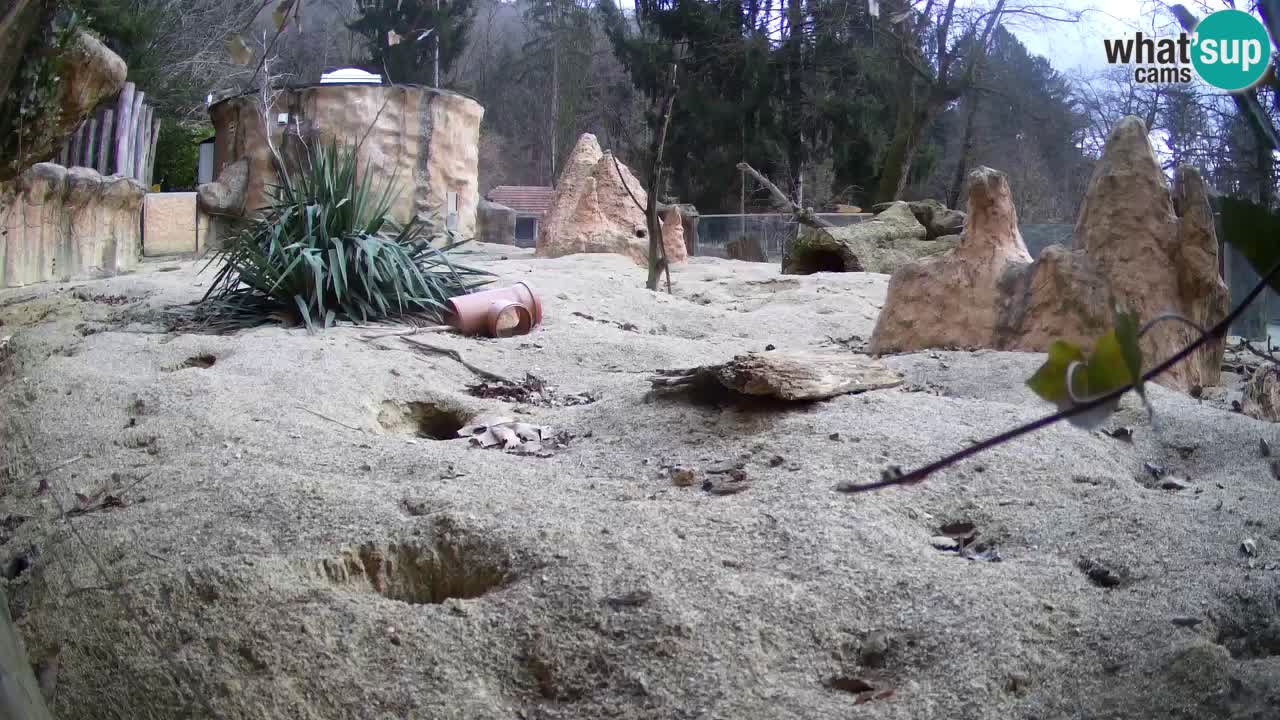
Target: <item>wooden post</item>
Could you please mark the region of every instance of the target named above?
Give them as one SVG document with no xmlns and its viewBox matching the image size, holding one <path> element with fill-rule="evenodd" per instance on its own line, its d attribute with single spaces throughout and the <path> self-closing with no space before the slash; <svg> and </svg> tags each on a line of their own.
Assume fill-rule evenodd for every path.
<svg viewBox="0 0 1280 720">
<path fill-rule="evenodd" d="M 135 86 L 127 81 L 119 96 L 115 118 L 116 126 L 114 135 L 115 141 L 113 174 L 128 175 L 129 132 Z"/>
<path fill-rule="evenodd" d="M 144 108 L 145 92 L 137 91 L 134 97 L 130 120 L 130 137 L 127 160 L 128 164 L 127 176 L 137 179 L 138 151 L 141 140 L 140 133 Z"/>
<path fill-rule="evenodd" d="M 98 156 L 94 153 L 98 146 L 98 117 L 92 117 L 88 119 L 89 125 L 88 132 L 85 133 L 84 146 L 84 157 L 82 163 L 86 168 L 94 168 L 98 167 Z"/>
<path fill-rule="evenodd" d="M 146 152 L 149 148 L 150 136 L 150 116 L 151 108 L 144 104 L 140 104 L 138 115 L 136 123 L 137 127 L 135 133 L 136 144 L 133 150 L 133 160 L 134 178 L 141 182 L 144 178 L 144 164 Z M 139 94 L 145 96 L 145 92 Z"/>
<path fill-rule="evenodd" d="M 85 123 L 82 122 L 74 131 L 69 139 L 70 149 L 67 166 L 79 165 L 83 149 L 83 139 L 86 128 Z"/>
<path fill-rule="evenodd" d="M 97 171 L 104 176 L 112 174 L 114 169 L 112 162 L 112 152 L 114 147 L 113 122 L 115 114 L 113 109 L 109 108 L 103 111 L 100 131 L 97 164 Z"/>
<path fill-rule="evenodd" d="M 7 595 L 0 588 L 0 718 L 20 720 L 52 720 L 52 715 L 47 706 L 9 613 Z"/>
<path fill-rule="evenodd" d="M 156 158 L 156 150 L 161 129 L 161 119 L 153 116 L 152 125 L 151 141 L 148 155 L 146 177 L 145 182 L 149 189 L 154 182 L 154 169 Z"/>
<path fill-rule="evenodd" d="M 59 164 L 65 167 L 69 165 L 70 151 L 70 142 L 68 141 L 62 145 L 58 158 Z"/>
</svg>

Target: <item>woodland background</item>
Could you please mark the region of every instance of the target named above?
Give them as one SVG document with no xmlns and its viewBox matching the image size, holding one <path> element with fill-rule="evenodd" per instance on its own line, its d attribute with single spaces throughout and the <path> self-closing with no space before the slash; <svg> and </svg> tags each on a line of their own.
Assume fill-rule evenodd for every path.
<svg viewBox="0 0 1280 720">
<path fill-rule="evenodd" d="M 1131 69 L 1119 67 L 1088 76 L 1063 74 L 1048 59 L 1030 54 L 1010 29 L 1030 25 L 1051 33 L 1057 23 L 1078 21 L 1084 11 L 1070 4 L 884 0 L 873 18 L 867 0 L 642 0 L 622 8 L 613 0 L 441 0 L 339 0 L 301 0 L 298 24 L 276 39 L 268 0 L 80 0 L 82 20 L 128 61 L 130 76 L 164 117 L 156 180 L 168 191 L 195 185 L 196 144 L 210 134 L 205 99 L 250 89 L 263 76 L 228 59 L 226 39 L 240 32 L 267 62 L 272 77 L 288 83 L 314 83 L 326 69 L 359 66 L 397 82 L 432 83 L 437 41 L 441 86 L 472 95 L 486 107 L 480 146 L 482 192 L 498 184 L 552 185 L 579 133 L 591 132 L 632 167 L 645 168 L 656 117 L 655 98 L 665 91 L 670 66 L 677 65 L 678 93 L 665 151 L 664 196 L 695 204 L 704 213 L 737 212 L 744 198 L 737 162 L 748 161 L 805 206 L 867 205 L 888 199 L 934 197 L 957 206 L 965 172 L 982 163 L 1008 172 L 1021 219 L 1027 222 L 1072 222 L 1103 139 L 1117 120 L 1132 113 L 1146 119 L 1167 167 L 1194 163 L 1217 191 L 1268 200 L 1276 194 L 1275 154 L 1261 149 L 1231 97 L 1202 85 L 1146 86 L 1131 82 Z M 1280 118 L 1280 96 L 1265 82 L 1257 96 L 1271 119 Z M 767 197 L 748 179 L 747 211 L 766 209 Z M 1153 7 L 1158 22 L 1177 28 L 1172 13 Z M 1202 15 L 1219 7 L 1190 6 Z"/>
</svg>

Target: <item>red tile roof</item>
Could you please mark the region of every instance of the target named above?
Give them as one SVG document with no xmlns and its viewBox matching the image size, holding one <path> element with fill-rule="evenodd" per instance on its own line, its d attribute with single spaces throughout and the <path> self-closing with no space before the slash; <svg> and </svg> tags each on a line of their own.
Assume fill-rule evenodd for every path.
<svg viewBox="0 0 1280 720">
<path fill-rule="evenodd" d="M 497 186 L 488 193 L 487 200 L 504 205 L 514 210 L 521 215 L 535 215 L 541 217 L 550 207 L 554 194 L 554 189 L 550 187 L 532 186 Z"/>
</svg>

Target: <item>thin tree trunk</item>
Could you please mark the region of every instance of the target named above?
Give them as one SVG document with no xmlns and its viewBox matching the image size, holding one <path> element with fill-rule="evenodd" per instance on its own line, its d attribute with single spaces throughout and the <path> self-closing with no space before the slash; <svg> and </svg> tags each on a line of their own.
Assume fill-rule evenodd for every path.
<svg viewBox="0 0 1280 720">
<path fill-rule="evenodd" d="M 663 152 L 676 96 L 677 86 L 677 65 L 670 65 L 670 85 L 662 107 L 662 114 L 655 132 L 651 153 L 652 163 L 649 175 L 646 215 L 649 243 L 647 289 L 656 290 L 663 271 L 667 272 L 668 291 L 670 291 L 670 277 L 662 234 L 661 224 L 658 217 L 658 197 L 662 167 Z"/>
<path fill-rule="evenodd" d="M 802 175 L 805 158 L 805 148 L 803 144 L 803 126 L 804 118 L 802 77 L 803 55 L 803 0 L 787 0 L 786 19 L 786 88 L 787 102 L 791 120 L 787 125 L 787 157 L 793 197 L 798 204 L 803 205 Z"/>
<path fill-rule="evenodd" d="M 38 30 L 42 22 L 57 4 L 46 0 L 9 0 L 8 6 L 0 17 L 0 97 L 7 97 L 16 74 L 29 47 L 39 35 Z"/>
<path fill-rule="evenodd" d="M 876 197 L 876 202 L 887 202 L 899 199 L 908 181 L 910 168 L 917 152 L 925 131 L 932 123 L 942 107 L 927 99 L 924 108 L 915 108 L 911 98 L 903 100 L 905 104 L 898 114 L 898 120 L 891 143 L 887 151 Z"/>
<path fill-rule="evenodd" d="M 559 74 L 559 33 L 557 29 L 552 49 L 553 60 L 552 73 L 551 102 L 551 124 L 549 136 L 550 148 L 550 180 L 549 185 L 555 185 L 557 165 L 557 144 L 560 119 Z"/>
<path fill-rule="evenodd" d="M 980 94 L 972 91 L 969 100 L 961 148 L 952 184 L 947 196 L 947 207 L 955 209 L 959 207 L 960 199 L 968 167 L 970 163 L 975 142 L 975 122 L 980 102 Z"/>
</svg>

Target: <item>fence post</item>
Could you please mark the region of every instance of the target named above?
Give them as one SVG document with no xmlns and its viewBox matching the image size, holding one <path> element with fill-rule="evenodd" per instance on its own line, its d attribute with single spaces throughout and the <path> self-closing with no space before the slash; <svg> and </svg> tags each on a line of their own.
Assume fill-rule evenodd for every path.
<svg viewBox="0 0 1280 720">
<path fill-rule="evenodd" d="M 146 167 L 146 178 L 145 183 L 149 189 L 154 181 L 154 167 L 156 159 L 156 150 L 161 129 L 161 119 L 158 117 L 154 117 L 154 107 L 153 112 L 151 138 Z"/>
<path fill-rule="evenodd" d="M 141 91 L 135 91 L 130 118 L 128 153 L 126 159 L 128 166 L 126 176 L 138 179 L 137 166 L 137 152 L 140 141 L 139 133 L 144 106 L 145 93 Z"/>
<path fill-rule="evenodd" d="M 70 152 L 67 165 L 68 167 L 79 164 L 83 150 L 83 143 L 84 133 L 86 129 L 86 123 L 82 122 L 73 132 L 70 139 Z"/>
<path fill-rule="evenodd" d="M 95 153 L 97 140 L 98 120 L 96 116 L 89 118 L 86 134 L 84 154 L 81 161 L 83 166 L 89 168 L 96 168 L 96 157 Z"/>
<path fill-rule="evenodd" d="M 108 108 L 102 112 L 102 121 L 100 130 L 97 163 L 97 169 L 100 175 L 105 176 L 112 174 L 112 169 L 111 165 L 113 145 L 113 121 L 115 113 L 113 109 Z"/>
<path fill-rule="evenodd" d="M 119 96 L 116 113 L 115 146 L 113 174 L 128 175 L 128 163 L 131 117 L 135 85 L 127 81 Z"/>
</svg>

